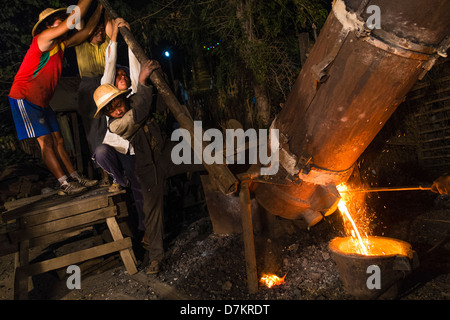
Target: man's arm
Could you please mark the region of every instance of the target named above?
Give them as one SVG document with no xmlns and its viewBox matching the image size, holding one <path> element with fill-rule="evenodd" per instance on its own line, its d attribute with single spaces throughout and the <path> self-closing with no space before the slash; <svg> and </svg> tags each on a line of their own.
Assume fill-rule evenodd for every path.
<svg viewBox="0 0 450 320">
<path fill-rule="evenodd" d="M 141 68 L 141 65 L 133 53 L 130 47 L 128 47 L 129 64 L 130 76 L 131 86 L 134 94 L 135 92 L 136 94 L 138 85 L 140 72 Z M 120 27 L 125 27 L 129 30 L 131 31 L 129 23 L 124 20 L 120 18 L 115 19 L 120 19 L 118 23 L 114 26 L 116 27 L 113 34 L 116 33 L 115 35 L 116 37 Z"/>
<path fill-rule="evenodd" d="M 62 22 L 59 26 L 52 28 L 48 28 L 40 33 L 37 40 L 39 48 L 43 52 L 45 52 L 52 48 L 55 43 L 55 40 L 67 33 L 70 29 L 68 25 L 67 21 L 72 21 L 72 17 L 75 13 L 75 9 L 68 18 Z M 79 0 L 77 6 L 79 7 L 80 19 L 85 15 L 92 1 L 93 0 Z"/>
<path fill-rule="evenodd" d="M 138 82 L 141 66 L 141 65 L 132 51 L 130 47 L 128 47 L 129 65 L 130 75 L 131 85 L 134 93 L 137 92 Z"/>
<path fill-rule="evenodd" d="M 152 99 L 153 87 L 145 85 L 139 83 L 137 89 L 137 93 L 131 96 L 130 101 L 131 110 L 133 111 L 133 119 L 135 123 L 140 124 L 144 123 L 148 118 L 152 111 L 151 109 L 152 105 Z"/>
<path fill-rule="evenodd" d="M 135 94 L 131 99 L 131 106 L 134 111 L 134 121 L 137 123 L 143 123 L 148 117 L 151 111 L 150 108 L 152 105 L 152 87 L 148 87 L 146 84 L 147 80 L 152 72 L 160 67 L 159 62 L 155 60 L 148 60 L 142 64 L 139 76 L 137 91 L 138 94 L 142 90 L 146 89 L 146 95 L 141 95 Z M 148 89 L 146 88 L 150 88 L 149 95 L 147 95 Z"/>
<path fill-rule="evenodd" d="M 126 25 L 128 25 L 123 18 L 116 18 L 113 22 L 113 27 L 111 31 L 110 43 L 106 49 L 105 54 L 105 70 L 101 80 L 101 84 L 109 83 L 114 85 L 115 81 L 116 68 L 117 58 L 117 36 L 119 31 L 119 27 Z M 136 90 L 133 91 L 136 92 Z"/>
<path fill-rule="evenodd" d="M 109 83 L 110 84 L 114 85 L 115 79 L 116 68 L 117 58 L 117 42 L 111 39 L 111 40 L 106 49 L 105 54 L 105 70 L 103 75 L 101 79 L 101 84 Z"/>
<path fill-rule="evenodd" d="M 72 47 L 78 45 L 83 42 L 91 36 L 100 19 L 102 13 L 103 7 L 99 2 L 96 9 L 92 15 L 84 28 L 77 32 L 69 38 L 66 41 L 66 46 L 68 47 Z"/>
<path fill-rule="evenodd" d="M 105 12 L 104 16 L 105 22 L 105 32 L 107 36 L 111 39 L 113 38 L 113 33 L 115 25 L 115 20 L 111 18 L 111 16 L 107 13 L 109 12 Z M 115 39 L 114 41 L 116 41 Z"/>
</svg>

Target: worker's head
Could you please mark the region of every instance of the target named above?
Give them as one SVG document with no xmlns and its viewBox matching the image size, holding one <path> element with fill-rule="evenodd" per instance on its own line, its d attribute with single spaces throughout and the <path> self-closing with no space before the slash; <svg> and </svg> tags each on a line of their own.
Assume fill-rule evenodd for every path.
<svg viewBox="0 0 450 320">
<path fill-rule="evenodd" d="M 53 28 L 58 26 L 67 19 L 68 16 L 66 8 L 54 9 L 52 8 L 48 8 L 44 10 L 39 14 L 39 21 L 35 25 L 32 30 L 32 35 L 33 37 L 45 30 L 49 28 Z"/>
<path fill-rule="evenodd" d="M 126 66 L 117 65 L 116 70 L 115 82 L 115 86 L 120 90 L 124 90 L 128 89 L 131 85 L 131 82 L 129 74 L 129 70 Z"/>
<path fill-rule="evenodd" d="M 95 102 L 97 106 L 97 110 L 93 118 L 100 118 L 104 114 L 111 117 L 116 118 L 121 118 L 129 109 L 129 104 L 127 96 L 132 90 L 120 90 L 113 85 L 109 84 L 103 84 L 96 89 L 93 96 Z"/>
<path fill-rule="evenodd" d="M 98 45 L 102 44 L 106 39 L 106 35 L 104 23 L 101 21 L 96 27 L 89 38 L 89 42 L 93 44 Z"/>
<path fill-rule="evenodd" d="M 127 111 L 129 111 L 130 107 L 129 106 L 129 102 L 125 95 L 121 95 L 123 96 L 119 96 L 106 105 L 104 109 L 103 108 L 103 113 L 108 116 L 114 118 L 120 118 L 124 116 Z"/>
</svg>

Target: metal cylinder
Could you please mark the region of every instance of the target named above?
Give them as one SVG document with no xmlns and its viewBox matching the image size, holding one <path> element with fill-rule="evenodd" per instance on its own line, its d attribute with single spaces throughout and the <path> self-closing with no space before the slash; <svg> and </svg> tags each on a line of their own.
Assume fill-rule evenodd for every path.
<svg viewBox="0 0 450 320">
<path fill-rule="evenodd" d="M 413 263 L 414 254 L 410 244 L 401 240 L 384 237 L 369 237 L 369 243 L 372 242 L 374 246 L 381 248 L 389 246 L 392 252 L 387 254 L 369 255 L 361 255 L 346 251 L 345 249 L 351 241 L 350 237 L 343 238 L 337 237 L 330 242 L 329 246 L 333 259 L 336 263 L 339 272 L 340 278 L 347 292 L 355 298 L 360 299 L 369 299 L 377 295 L 377 292 L 383 290 L 379 298 L 386 299 L 393 299 L 397 297 L 401 285 L 401 281 L 405 275 L 410 273 L 416 263 Z"/>
<path fill-rule="evenodd" d="M 414 1 L 413 7 L 418 11 L 411 11 L 411 1 L 386 1 L 335 1 L 332 13 L 329 16 L 288 98 L 285 106 L 276 119 L 275 125 L 287 138 L 290 152 L 298 156 L 312 157 L 312 166 L 335 171 L 347 170 L 352 166 L 383 126 L 427 67 L 428 62 L 433 60 L 436 49 L 449 33 L 450 27 L 448 16 L 450 9 L 450 1 Z M 382 29 L 375 29 L 365 35 L 365 20 L 368 16 L 363 8 L 361 17 L 354 12 L 364 2 L 368 8 L 372 2 L 376 3 L 380 8 L 380 20 Z"/>
<path fill-rule="evenodd" d="M 294 192 L 305 202 L 320 202 L 309 197 L 316 185 L 336 185 L 347 180 L 356 161 L 387 121 L 417 80 L 430 69 L 445 45 L 450 28 L 450 20 L 447 16 L 450 11 L 450 1 L 428 0 L 400 1 L 336 0 L 333 4 L 333 8 L 290 93 L 284 107 L 272 124 L 272 128 L 279 129 L 280 137 L 280 162 L 282 169 L 279 175 L 289 175 L 292 180 L 298 179 L 297 188 L 304 189 L 307 182 L 308 192 Z M 277 194 L 285 190 L 276 185 L 265 184 L 257 187 L 256 197 L 266 209 L 278 201 L 275 196 L 269 200 L 257 195 Z M 371 16 L 366 9 L 375 4 L 380 10 L 380 29 L 368 29 L 366 22 Z M 286 218 L 296 219 L 301 214 L 297 211 L 294 215 L 285 214 Z"/>
</svg>

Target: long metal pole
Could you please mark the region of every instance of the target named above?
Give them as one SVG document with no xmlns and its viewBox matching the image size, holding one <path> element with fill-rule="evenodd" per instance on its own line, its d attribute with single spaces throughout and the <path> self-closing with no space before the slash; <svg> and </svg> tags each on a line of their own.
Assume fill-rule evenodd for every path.
<svg viewBox="0 0 450 320">
<path fill-rule="evenodd" d="M 427 191 L 431 191 L 431 187 L 425 187 L 419 186 L 417 187 L 396 187 L 388 188 L 390 187 L 382 188 L 361 189 L 360 189 L 341 191 L 339 192 L 342 193 L 361 193 L 376 192 L 380 192 L 401 191 L 411 191 L 418 190 Z"/>
</svg>

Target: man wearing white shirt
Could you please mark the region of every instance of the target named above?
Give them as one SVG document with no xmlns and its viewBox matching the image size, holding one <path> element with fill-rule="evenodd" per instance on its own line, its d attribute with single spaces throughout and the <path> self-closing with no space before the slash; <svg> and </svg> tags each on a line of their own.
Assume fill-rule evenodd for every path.
<svg viewBox="0 0 450 320">
<path fill-rule="evenodd" d="M 138 214 L 138 230 L 143 231 L 144 227 L 143 220 L 144 220 L 143 205 L 143 200 L 140 185 L 134 173 L 134 162 L 135 155 L 133 147 L 128 140 L 124 139 L 118 135 L 113 133 L 109 129 L 109 117 L 105 115 L 107 123 L 107 130 L 102 144 L 96 147 L 93 158 L 113 179 L 113 183 L 109 190 L 112 192 L 120 190 L 123 187 L 130 187 L 132 192 Z M 122 26 L 130 27 L 122 18 L 118 18 L 114 21 L 111 39 L 105 53 L 105 71 L 100 84 L 111 83 L 122 90 L 131 89 L 130 96 L 137 91 L 137 85 L 140 68 L 140 64 L 130 49 L 128 48 L 130 69 L 124 66 L 117 65 L 117 40 L 118 28 Z"/>
</svg>

